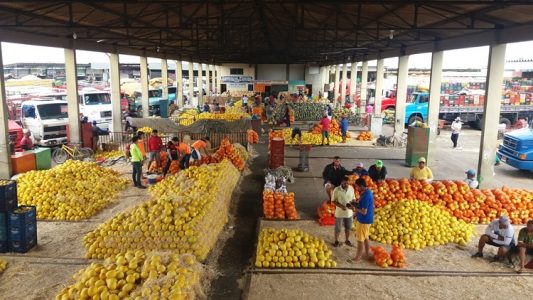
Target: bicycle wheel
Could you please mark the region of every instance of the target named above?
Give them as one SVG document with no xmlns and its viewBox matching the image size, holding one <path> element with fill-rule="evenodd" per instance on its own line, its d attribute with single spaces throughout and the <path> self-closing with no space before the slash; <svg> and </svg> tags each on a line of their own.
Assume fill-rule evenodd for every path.
<svg viewBox="0 0 533 300">
<path fill-rule="evenodd" d="M 52 157 L 53 161 L 57 164 L 61 164 L 65 162 L 68 158 L 69 155 L 68 154 L 64 149 L 60 148 L 55 148 L 52 153 Z"/>
<path fill-rule="evenodd" d="M 385 143 L 388 147 L 394 147 L 395 145 L 395 140 L 394 136 L 390 136 L 386 138 Z"/>
<path fill-rule="evenodd" d="M 79 151 L 80 160 L 84 160 L 92 157 L 93 155 L 93 153 L 92 149 L 88 148 L 80 148 Z"/>
</svg>

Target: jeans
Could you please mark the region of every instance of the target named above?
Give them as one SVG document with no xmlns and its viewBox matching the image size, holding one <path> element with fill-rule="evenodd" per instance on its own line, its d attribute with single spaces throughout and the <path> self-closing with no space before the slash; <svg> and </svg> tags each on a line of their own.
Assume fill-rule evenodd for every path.
<svg viewBox="0 0 533 300">
<path fill-rule="evenodd" d="M 133 182 L 135 186 L 141 186 L 142 164 L 142 162 L 138 161 L 140 162 L 132 162 L 133 172 L 132 171 L 132 176 Z"/>
<path fill-rule="evenodd" d="M 189 162 L 191 155 L 192 154 L 188 154 L 184 155 L 180 162 L 180 169 L 183 170 L 188 168 L 189 166 Z"/>
<path fill-rule="evenodd" d="M 453 143 L 453 148 L 456 148 L 457 147 L 457 143 L 459 135 L 459 133 L 452 133 L 451 135 L 451 139 Z"/>
<path fill-rule="evenodd" d="M 170 168 L 171 164 L 173 161 L 177 161 L 177 159 L 174 159 L 169 157 L 166 162 L 165 168 L 164 166 L 163 176 L 167 176 L 166 175 L 168 172 Z"/>
</svg>

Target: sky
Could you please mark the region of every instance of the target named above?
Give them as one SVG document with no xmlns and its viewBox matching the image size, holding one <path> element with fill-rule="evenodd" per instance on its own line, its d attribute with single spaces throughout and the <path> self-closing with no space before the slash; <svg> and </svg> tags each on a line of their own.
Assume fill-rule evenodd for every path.
<svg viewBox="0 0 533 300">
<path fill-rule="evenodd" d="M 30 45 L 7 43 L 2 43 L 3 64 L 26 62 L 41 63 L 64 63 L 64 58 L 63 49 Z M 482 68 L 487 66 L 489 46 L 469 48 L 445 51 L 444 55 L 443 68 Z M 506 52 L 506 60 L 517 59 L 521 58 L 528 59 L 533 59 L 533 53 L 529 50 L 533 48 L 533 41 L 508 44 Z M 77 63 L 101 63 L 109 61 L 105 53 L 85 51 L 77 50 Z M 429 68 L 431 65 L 431 53 L 415 54 L 409 58 L 409 68 Z M 120 63 L 138 63 L 140 59 L 136 56 L 124 55 L 120 55 Z M 396 68 L 398 62 L 397 58 L 390 58 L 385 60 L 385 66 Z M 161 60 L 154 58 L 148 58 L 149 63 L 158 62 Z M 369 65 L 375 65 L 376 61 L 370 61 Z"/>
</svg>

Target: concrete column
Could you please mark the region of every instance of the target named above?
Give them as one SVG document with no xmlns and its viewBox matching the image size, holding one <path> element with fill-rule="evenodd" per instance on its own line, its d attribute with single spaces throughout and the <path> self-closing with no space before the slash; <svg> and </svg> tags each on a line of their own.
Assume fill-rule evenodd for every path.
<svg viewBox="0 0 533 300">
<path fill-rule="evenodd" d="M 215 85 L 215 93 L 220 93 L 220 77 L 219 79 L 220 70 L 219 66 L 215 65 L 215 71 L 214 75 Z"/>
<path fill-rule="evenodd" d="M 1 41 L 0 44 L 0 178 L 7 179 L 11 177 L 12 173 L 11 158 L 9 144 L 10 140 L 9 139 L 8 113 L 7 100 L 5 91 L 4 70 L 2 55 Z"/>
<path fill-rule="evenodd" d="M 70 143 L 81 143 L 80 126 L 80 113 L 78 99 L 77 74 L 76 59 L 76 49 L 64 49 L 65 59 L 65 69 L 67 88 L 68 113 L 69 119 L 69 125 Z"/>
<path fill-rule="evenodd" d="M 482 120 L 482 131 L 478 164 L 478 177 L 481 188 L 488 188 L 493 187 L 494 173 L 495 153 L 498 146 L 497 136 L 501 104 L 502 86 L 505 60 L 506 44 L 497 44 L 490 47 L 485 98 L 484 109 L 484 116 Z"/>
<path fill-rule="evenodd" d="M 350 85 L 350 99 L 353 101 L 355 98 L 356 92 L 357 74 L 357 62 L 355 61 L 351 63 Z"/>
<path fill-rule="evenodd" d="M 375 89 L 374 115 L 377 116 L 381 116 L 381 106 L 383 95 L 384 72 L 384 59 L 378 59 L 377 62 L 376 74 Z"/>
<path fill-rule="evenodd" d="M 149 117 L 149 89 L 148 68 L 147 57 L 142 57 L 141 55 L 140 60 L 140 71 L 141 83 L 141 87 L 142 99 L 141 97 L 142 113 L 143 117 L 145 118 Z"/>
<path fill-rule="evenodd" d="M 394 133 L 399 134 L 404 131 L 405 127 L 405 107 L 407 95 L 408 64 L 409 60 L 409 55 L 399 57 L 398 69 L 397 86 L 396 98 L 395 111 L 395 116 Z"/>
<path fill-rule="evenodd" d="M 340 65 L 335 65 L 335 72 L 334 91 L 334 101 L 333 103 L 335 107 L 338 105 L 338 101 L 337 100 L 339 96 L 339 90 L 340 72 Z"/>
<path fill-rule="evenodd" d="M 197 79 L 198 93 L 198 102 L 201 106 L 202 105 L 204 104 L 203 89 L 203 72 L 202 63 L 198 63 L 198 75 Z"/>
<path fill-rule="evenodd" d="M 112 126 L 110 130 L 113 132 L 123 132 L 122 123 L 121 98 L 120 78 L 120 74 L 119 55 L 114 53 L 109 54 L 110 68 L 111 99 L 112 107 Z"/>
<path fill-rule="evenodd" d="M 176 103 L 180 108 L 183 107 L 184 103 L 183 98 L 183 75 L 182 62 L 180 61 L 176 61 L 176 86 L 177 92 L 176 99 Z"/>
<path fill-rule="evenodd" d="M 168 99 L 168 63 L 166 59 L 161 59 L 161 67 L 162 87 L 162 98 L 164 99 Z"/>
<path fill-rule="evenodd" d="M 438 125 L 439 112 L 440 100 L 440 95 L 442 79 L 443 51 L 440 51 L 432 53 L 432 60 L 430 82 L 430 94 L 428 106 L 428 118 L 427 122 L 430 128 L 429 146 L 428 153 L 428 163 L 431 163 L 433 159 L 436 152 L 436 144 Z"/>
<path fill-rule="evenodd" d="M 194 95 L 194 64 L 191 60 L 188 64 L 189 64 L 188 70 L 189 76 L 188 83 L 189 97 L 189 101 L 191 105 L 195 105 L 194 101 L 193 103 Z"/>
<path fill-rule="evenodd" d="M 346 94 L 346 90 L 347 76 L 348 66 L 348 62 L 345 62 L 343 66 L 342 78 L 341 83 L 341 99 L 340 104 L 343 108 L 345 104 Z"/>
<path fill-rule="evenodd" d="M 360 110 L 361 112 L 365 112 L 365 108 L 367 100 L 367 95 L 368 75 L 368 61 L 363 61 L 362 66 L 362 74 L 361 83 L 360 100 L 361 98 L 360 105 Z"/>
</svg>

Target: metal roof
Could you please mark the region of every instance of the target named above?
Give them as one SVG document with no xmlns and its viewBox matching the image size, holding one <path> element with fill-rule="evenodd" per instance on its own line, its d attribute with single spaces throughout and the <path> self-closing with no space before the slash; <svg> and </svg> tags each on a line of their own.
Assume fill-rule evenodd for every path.
<svg viewBox="0 0 533 300">
<path fill-rule="evenodd" d="M 456 1 L 452 0 L 382 0 L 338 1 L 286 0 L 169 0 L 41 1 L 0 1 L 0 39 L 4 41 L 128 54 L 211 63 L 307 63 L 328 64 L 353 59 L 370 59 L 500 43 L 530 40 L 533 29 L 533 1 L 489 0 Z"/>
</svg>

